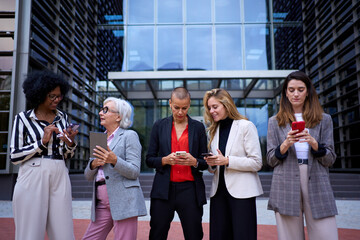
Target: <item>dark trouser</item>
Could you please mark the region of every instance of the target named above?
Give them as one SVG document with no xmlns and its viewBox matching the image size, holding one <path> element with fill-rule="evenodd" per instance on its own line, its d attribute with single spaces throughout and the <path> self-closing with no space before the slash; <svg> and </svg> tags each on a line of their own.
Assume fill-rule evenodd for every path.
<svg viewBox="0 0 360 240">
<path fill-rule="evenodd" d="M 171 182 L 169 192 L 169 200 L 157 199 L 151 198 L 150 215 L 151 215 L 150 226 L 150 231 L 149 240 L 166 240 L 170 226 L 172 220 L 176 211 L 180 219 L 183 230 L 184 236 L 186 240 L 199 240 L 203 238 L 202 221 L 203 207 L 198 205 L 196 196 L 195 183 L 193 182 L 185 182 L 177 183 Z"/>
<path fill-rule="evenodd" d="M 210 240 L 229 240 L 233 239 L 242 240 L 257 240 L 257 229 L 256 206 L 255 197 L 244 199 L 236 199 L 230 195 L 225 187 L 218 190 L 216 194 L 210 200 Z"/>
</svg>

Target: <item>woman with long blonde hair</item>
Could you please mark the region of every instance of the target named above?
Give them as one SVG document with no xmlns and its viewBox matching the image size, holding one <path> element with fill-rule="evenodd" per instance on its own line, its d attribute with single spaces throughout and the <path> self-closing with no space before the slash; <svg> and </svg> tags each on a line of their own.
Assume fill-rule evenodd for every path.
<svg viewBox="0 0 360 240">
<path fill-rule="evenodd" d="M 214 240 L 219 239 L 257 239 L 257 233 L 256 204 L 255 197 L 263 193 L 262 187 L 257 172 L 262 168 L 262 161 L 260 145 L 257 130 L 254 124 L 248 120 L 238 112 L 233 100 L 228 92 L 223 89 L 213 89 L 206 92 L 203 101 L 205 110 L 204 115 L 205 122 L 208 128 L 210 138 L 209 145 L 209 150 L 213 154 L 205 158 L 209 166 L 209 171 L 214 174 L 210 196 L 210 239 Z"/>
</svg>

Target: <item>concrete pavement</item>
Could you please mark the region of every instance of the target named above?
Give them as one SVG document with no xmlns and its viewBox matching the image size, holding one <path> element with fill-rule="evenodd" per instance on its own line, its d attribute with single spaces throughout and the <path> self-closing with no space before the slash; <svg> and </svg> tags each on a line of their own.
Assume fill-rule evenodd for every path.
<svg viewBox="0 0 360 240">
<path fill-rule="evenodd" d="M 356 240 L 360 239 L 360 200 L 336 200 L 339 214 L 336 217 L 337 225 L 339 229 L 339 240 Z M 259 198 L 256 200 L 257 206 L 258 236 L 259 240 L 263 239 L 270 240 L 277 238 L 274 213 L 268 210 L 267 209 L 268 198 Z M 73 206 L 73 212 L 74 226 L 76 239 L 81 239 L 81 237 L 85 231 L 89 222 L 91 202 L 89 201 L 75 200 L 72 202 Z M 13 239 L 14 235 L 14 229 L 12 209 L 12 205 L 11 201 L 0 201 L 0 239 Z M 178 217 L 176 214 L 170 230 L 168 239 L 174 240 L 183 239 L 181 225 Z M 149 224 L 150 216 L 149 215 L 139 218 L 138 239 L 148 239 Z M 208 239 L 209 219 L 209 202 L 204 207 L 203 225 L 204 229 L 204 239 Z M 146 205 L 149 213 L 150 201 L 146 200 Z M 112 233 L 110 233 L 107 239 L 112 239 Z"/>
</svg>

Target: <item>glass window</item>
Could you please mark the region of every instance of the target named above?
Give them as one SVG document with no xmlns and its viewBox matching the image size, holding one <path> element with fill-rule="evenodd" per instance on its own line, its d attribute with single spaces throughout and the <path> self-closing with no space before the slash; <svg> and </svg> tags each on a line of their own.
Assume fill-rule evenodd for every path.
<svg viewBox="0 0 360 240">
<path fill-rule="evenodd" d="M 0 127 L 0 131 L 8 131 L 8 126 L 9 122 L 8 124 L 9 118 L 9 112 L 0 112 L 0 120 L 1 118 Z"/>
<path fill-rule="evenodd" d="M 134 26 L 132 27 L 128 27 L 127 62 L 127 67 L 129 71 L 140 71 L 153 70 L 153 56 L 154 52 L 153 27 L 138 27 Z"/>
<path fill-rule="evenodd" d="M 0 90 L 10 90 L 11 88 L 11 80 L 12 76 L 10 75 L 0 75 Z"/>
<path fill-rule="evenodd" d="M 216 70 L 242 70 L 242 66 L 243 60 L 242 62 L 241 39 L 241 26 L 217 26 L 216 29 Z"/>
<path fill-rule="evenodd" d="M 215 0 L 215 20 L 217 23 L 222 22 L 240 22 L 240 1 L 238 0 Z"/>
<path fill-rule="evenodd" d="M 14 47 L 14 41 L 13 39 L 9 37 L 10 38 L 0 38 L 0 51 L 13 51 Z"/>
<path fill-rule="evenodd" d="M 267 22 L 268 20 L 268 1 L 266 0 L 244 0 L 244 8 L 245 22 Z"/>
<path fill-rule="evenodd" d="M 4 93 L 4 92 L 0 94 L 0 110 L 10 110 L 10 93 Z"/>
<path fill-rule="evenodd" d="M 12 0 L 2 0 L 1 3 L 1 7 L 2 11 L 15 11 L 15 9 L 16 1 Z"/>
<path fill-rule="evenodd" d="M 252 25 L 245 27 L 245 61 L 247 70 L 264 70 L 271 69 L 270 43 L 269 36 L 269 29 L 264 25 Z"/>
<path fill-rule="evenodd" d="M 1 18 L 0 21 L 0 30 L 2 31 L 6 31 L 4 32 L 9 31 L 14 32 L 15 30 L 15 19 L 7 18 Z M 3 12 L 3 7 L 2 10 Z"/>
<path fill-rule="evenodd" d="M 302 9 L 301 2 L 301 0 L 294 0 L 290 1 L 286 0 L 275 0 L 277 1 L 273 1 L 273 16 L 274 22 L 293 21 L 301 21 L 302 19 L 302 15 L 300 14 L 303 12 L 298 10 Z"/>
<path fill-rule="evenodd" d="M 158 0 L 157 7 L 158 5 L 158 17 L 157 19 L 158 23 L 179 23 L 183 22 L 182 18 L 182 0 Z"/>
<path fill-rule="evenodd" d="M 130 24 L 137 23 L 154 23 L 154 1 L 150 0 L 130 0 L 132 1 L 128 1 L 129 14 L 128 19 Z"/>
<path fill-rule="evenodd" d="M 276 69 L 299 69 L 303 61 L 303 57 L 301 57 L 303 50 L 303 39 L 302 26 L 296 26 L 298 25 L 286 27 L 279 25 L 274 27 L 274 35 L 275 53 L 275 57 Z M 313 51 L 314 55 L 318 55 L 316 51 Z"/>
<path fill-rule="evenodd" d="M 187 30 L 187 70 L 212 70 L 212 33 L 210 27 L 188 27 Z"/>
<path fill-rule="evenodd" d="M 195 0 L 197 1 L 191 0 L 187 0 L 186 5 L 186 10 L 187 14 L 186 18 L 186 22 L 192 23 L 193 22 L 211 22 L 211 0 Z"/>
<path fill-rule="evenodd" d="M 158 60 L 157 64 L 158 70 L 183 70 L 183 34 L 182 27 L 178 26 L 173 26 L 169 27 L 158 27 L 158 55 L 157 53 Z"/>
<path fill-rule="evenodd" d="M 8 70 L 8 71 L 12 69 L 13 61 L 13 57 L 11 56 L 1 56 L 0 59 L 0 69 L 3 71 Z"/>
</svg>

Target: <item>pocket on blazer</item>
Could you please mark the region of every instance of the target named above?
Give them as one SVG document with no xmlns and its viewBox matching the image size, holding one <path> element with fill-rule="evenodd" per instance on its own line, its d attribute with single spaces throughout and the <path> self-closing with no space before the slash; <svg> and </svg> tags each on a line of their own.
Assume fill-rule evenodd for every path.
<svg viewBox="0 0 360 240">
<path fill-rule="evenodd" d="M 140 187 L 140 182 L 137 180 L 131 180 L 133 181 L 128 180 L 127 181 L 123 181 L 123 183 L 126 188 L 135 187 Z"/>
</svg>

